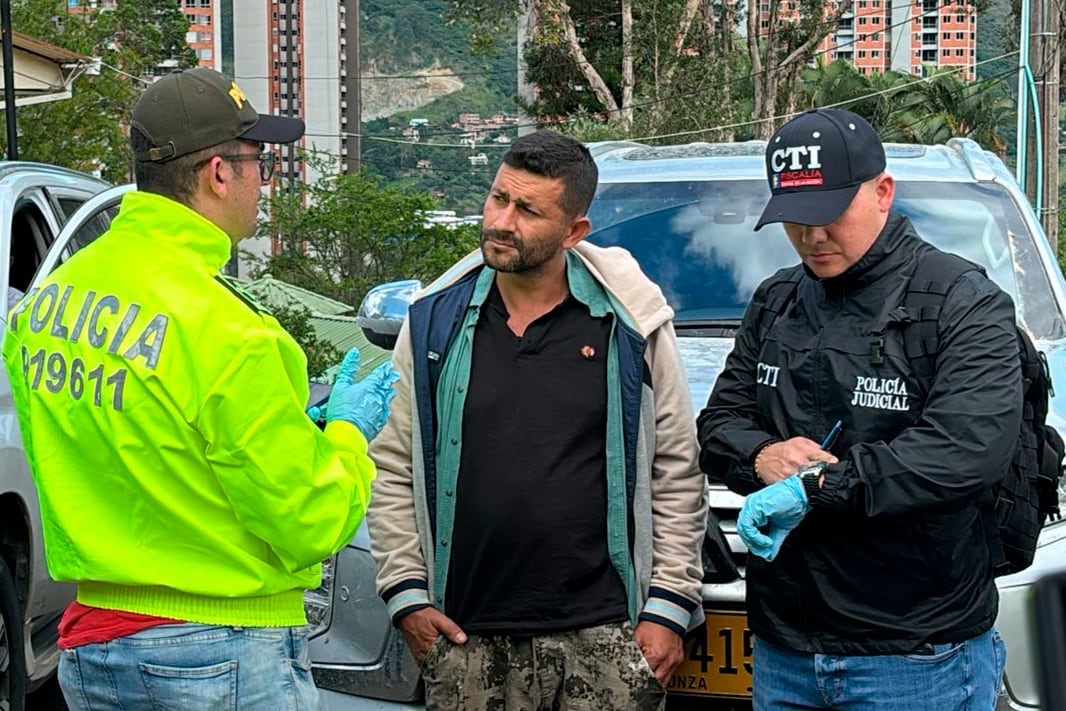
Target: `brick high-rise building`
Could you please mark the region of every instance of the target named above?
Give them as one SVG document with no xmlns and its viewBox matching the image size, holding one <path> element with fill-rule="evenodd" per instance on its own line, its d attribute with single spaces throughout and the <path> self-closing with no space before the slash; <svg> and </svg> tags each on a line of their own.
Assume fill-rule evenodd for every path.
<svg viewBox="0 0 1066 711">
<path fill-rule="evenodd" d="M 189 29 L 186 36 L 186 40 L 191 49 L 196 53 L 200 66 L 215 68 L 216 64 L 216 54 L 212 0 L 182 0 L 183 10 L 185 15 L 189 22 Z"/>
<path fill-rule="evenodd" d="M 920 75 L 922 65 L 958 69 L 960 78 L 970 81 L 976 79 L 976 35 L 977 9 L 973 5 L 933 0 L 917 0 L 908 6 L 904 5 L 893 13 L 893 24 L 892 42 L 895 49 L 891 69 Z"/>
<path fill-rule="evenodd" d="M 963 80 L 975 80 L 976 55 L 976 9 L 971 5 L 960 4 L 955 0 L 844 0 L 847 6 L 832 32 L 819 44 L 818 51 L 824 62 L 847 61 L 863 74 L 893 70 L 920 76 L 925 75 L 930 67 L 956 69 Z M 782 18 L 799 13 L 797 0 L 780 0 L 779 13 Z M 770 5 L 765 2 L 760 5 L 760 32 L 768 32 Z"/>
</svg>

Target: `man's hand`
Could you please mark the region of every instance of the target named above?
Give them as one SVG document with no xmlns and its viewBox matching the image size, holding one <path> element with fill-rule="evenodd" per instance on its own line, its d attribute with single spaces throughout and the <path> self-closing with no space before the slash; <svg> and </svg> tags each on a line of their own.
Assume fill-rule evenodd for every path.
<svg viewBox="0 0 1066 711">
<path fill-rule="evenodd" d="M 737 520 L 737 533 L 752 553 L 769 561 L 774 560 L 788 534 L 799 524 L 810 508 L 807 496 L 799 476 L 793 476 L 752 493 L 747 497 Z M 765 534 L 760 528 L 767 528 Z"/>
<path fill-rule="evenodd" d="M 440 611 L 432 607 L 427 607 L 405 615 L 399 620 L 399 627 L 410 650 L 417 664 L 421 666 L 425 658 L 439 635 L 443 634 L 449 641 L 455 644 L 462 644 L 466 642 L 467 636 L 458 625 Z"/>
<path fill-rule="evenodd" d="M 395 395 L 393 384 L 400 378 L 389 363 L 383 364 L 360 380 L 355 379 L 360 363 L 360 354 L 357 348 L 352 348 L 342 361 L 326 406 L 325 417 L 327 423 L 336 420 L 345 420 L 355 425 L 363 434 L 367 441 L 372 440 L 384 426 L 389 414 L 391 400 Z"/>
<path fill-rule="evenodd" d="M 756 457 L 755 474 L 766 484 L 771 484 L 785 479 L 796 473 L 803 466 L 816 461 L 824 461 L 830 464 L 839 462 L 836 456 L 821 449 L 818 443 L 804 437 L 795 437 L 788 440 L 771 444 L 762 449 Z"/>
<path fill-rule="evenodd" d="M 674 671 L 683 659 L 684 647 L 682 638 L 669 628 L 651 621 L 640 621 L 634 632 L 634 638 L 657 680 L 665 687 Z"/>
</svg>

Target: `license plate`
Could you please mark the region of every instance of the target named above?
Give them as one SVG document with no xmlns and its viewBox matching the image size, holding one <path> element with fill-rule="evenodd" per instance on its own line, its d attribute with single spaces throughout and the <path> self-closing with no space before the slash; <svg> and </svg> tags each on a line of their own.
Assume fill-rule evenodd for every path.
<svg viewBox="0 0 1066 711">
<path fill-rule="evenodd" d="M 750 698 L 752 687 L 752 668 L 753 634 L 747 629 L 746 614 L 741 611 L 705 610 L 707 623 L 705 635 L 697 635 L 686 643 L 685 657 L 666 687 L 671 694 L 740 698 Z"/>
</svg>

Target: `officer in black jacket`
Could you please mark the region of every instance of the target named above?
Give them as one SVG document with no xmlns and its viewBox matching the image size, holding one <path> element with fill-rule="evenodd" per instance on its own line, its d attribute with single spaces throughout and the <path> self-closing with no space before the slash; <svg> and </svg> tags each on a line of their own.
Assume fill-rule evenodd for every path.
<svg viewBox="0 0 1066 711">
<path fill-rule="evenodd" d="M 1021 384 L 1011 298 L 979 272 L 969 272 L 952 282 L 937 318 L 939 352 L 931 385 L 925 390 L 903 352 L 900 305 L 919 260 L 933 248 L 919 238 L 907 218 L 891 211 L 894 189 L 879 136 L 864 119 L 848 111 L 814 109 L 782 126 L 768 143 L 766 161 L 772 196 L 757 226 L 780 221 L 803 264 L 775 274 L 757 288 L 736 337 L 735 345 L 699 419 L 702 469 L 748 497 L 737 528 L 752 552 L 746 573 L 749 625 L 755 634 L 754 709 L 896 709 L 940 711 L 994 708 L 1005 662 L 1005 647 L 993 627 L 998 603 L 988 544 L 987 495 L 1007 468 L 1020 425 Z M 775 304 L 781 316 L 770 315 L 767 303 L 787 282 L 788 304 Z"/>
</svg>

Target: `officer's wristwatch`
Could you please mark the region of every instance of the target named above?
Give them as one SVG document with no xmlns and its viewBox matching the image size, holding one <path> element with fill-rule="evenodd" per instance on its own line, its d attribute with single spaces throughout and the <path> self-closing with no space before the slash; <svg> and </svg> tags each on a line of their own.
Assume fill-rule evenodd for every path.
<svg viewBox="0 0 1066 711">
<path fill-rule="evenodd" d="M 820 482 L 827 467 L 828 463 L 824 461 L 816 461 L 806 464 L 798 469 L 797 474 L 799 476 L 805 492 L 809 501 L 820 490 Z"/>
</svg>

